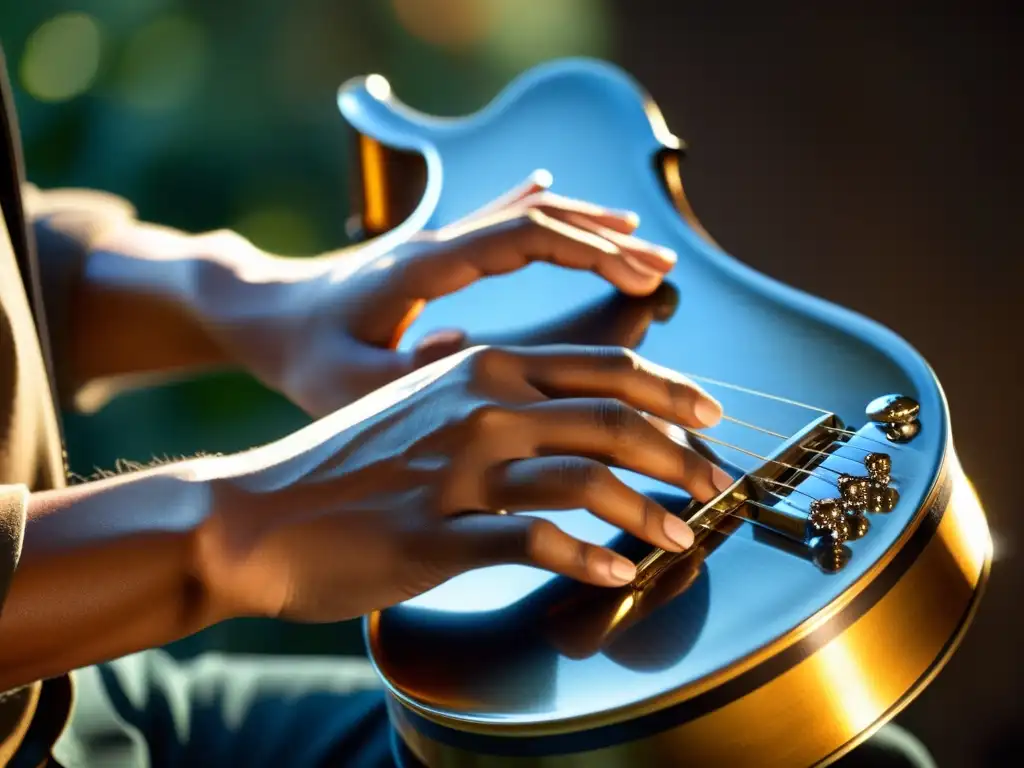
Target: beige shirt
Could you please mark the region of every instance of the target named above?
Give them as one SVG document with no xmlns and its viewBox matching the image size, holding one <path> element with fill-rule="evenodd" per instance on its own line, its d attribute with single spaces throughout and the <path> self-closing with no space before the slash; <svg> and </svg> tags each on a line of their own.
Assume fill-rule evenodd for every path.
<svg viewBox="0 0 1024 768">
<path fill-rule="evenodd" d="M 0 614 L 17 565 L 24 533 L 29 492 L 65 487 L 67 474 L 55 395 L 62 390 L 59 364 L 52 376 L 46 359 L 49 351 L 57 361 L 66 359 L 63 346 L 70 333 L 68 322 L 71 295 L 90 243 L 96 235 L 135 211 L 124 201 L 109 194 L 80 190 L 65 190 L 43 193 L 29 185 L 19 185 L 19 198 L 39 255 L 38 276 L 23 273 L 34 270 L 32 258 L 19 259 L 5 217 L 0 214 Z M 37 705 L 42 710 L 32 728 L 41 729 L 52 742 L 59 734 L 70 712 L 70 679 L 66 678 L 0 694 L 0 766 L 4 765 L 17 747 Z M 33 313 L 33 298 L 39 310 Z M 49 332 L 39 332 L 42 324 Z"/>
<path fill-rule="evenodd" d="M 60 435 L 46 367 L 24 284 L 21 278 L 4 217 L 0 216 L 0 600 L 5 598 L 20 554 L 29 490 L 60 487 L 65 477 Z M 0 765 L 5 764 L 22 738 L 38 701 L 41 686 L 37 685 L 0 695 L 0 739 L 5 739 L 0 748 Z"/>
</svg>

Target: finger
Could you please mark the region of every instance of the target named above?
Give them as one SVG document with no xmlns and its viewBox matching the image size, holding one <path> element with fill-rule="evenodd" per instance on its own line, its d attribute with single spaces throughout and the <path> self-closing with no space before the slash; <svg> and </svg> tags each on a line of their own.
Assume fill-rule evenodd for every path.
<svg viewBox="0 0 1024 768">
<path fill-rule="evenodd" d="M 651 295 L 662 282 L 663 274 L 646 266 L 639 268 L 635 252 L 628 253 L 606 238 L 551 217 L 536 209 L 521 215 L 512 215 L 448 240 L 419 245 L 417 250 L 374 274 L 373 300 L 365 303 L 356 324 L 362 340 L 373 345 L 395 347 L 397 341 L 429 300 L 451 294 L 483 278 L 516 271 L 534 262 L 549 262 L 566 268 L 596 272 L 626 294 L 641 296 Z"/>
<path fill-rule="evenodd" d="M 535 262 L 548 262 L 568 268 L 596 272 L 625 292 L 637 295 L 649 295 L 660 285 L 663 274 L 655 274 L 649 269 L 638 270 L 627 261 L 621 248 L 606 238 L 532 209 L 523 214 L 507 217 L 458 237 L 439 247 L 428 249 L 404 262 L 405 292 L 412 290 L 420 294 L 417 298 L 431 299 L 454 292 L 479 279 L 515 271 Z"/>
<path fill-rule="evenodd" d="M 495 213 L 525 199 L 543 192 L 549 188 L 553 181 L 551 174 L 547 170 L 537 169 L 526 180 L 509 191 L 463 218 L 462 221 L 484 217 Z"/>
<path fill-rule="evenodd" d="M 631 582 L 636 574 L 636 567 L 630 560 L 607 549 L 575 539 L 549 521 L 534 517 L 514 515 L 471 514 L 449 520 L 444 523 L 449 545 L 445 548 L 450 572 L 456 573 L 475 568 L 504 564 L 530 565 L 598 586 L 620 586 Z"/>
<path fill-rule="evenodd" d="M 572 347 L 559 345 L 539 348 L 518 350 L 518 356 L 525 366 L 524 374 L 528 381 L 549 397 L 604 397 L 617 399 L 675 424 L 693 427 L 706 427 L 716 425 L 722 417 L 722 408 L 718 401 L 689 379 L 666 368 L 657 365 L 622 347 Z"/>
<path fill-rule="evenodd" d="M 563 196 L 547 191 L 542 191 L 526 197 L 522 201 L 523 206 L 538 210 L 545 214 L 578 226 L 600 227 L 628 235 L 635 231 L 640 222 L 638 214 L 631 211 L 611 209 L 591 203 Z"/>
<path fill-rule="evenodd" d="M 488 502 L 491 508 L 513 512 L 547 510 L 586 509 L 599 518 L 654 545 L 670 551 L 682 551 L 694 542 L 694 534 L 686 523 L 653 500 L 626 485 L 606 466 L 597 461 L 573 456 L 548 456 L 509 462 L 493 469 L 488 478 Z"/>
<path fill-rule="evenodd" d="M 527 430 L 537 456 L 570 455 L 587 457 L 650 477 L 689 491 L 699 501 L 709 501 L 734 482 L 727 474 L 691 448 L 677 443 L 653 425 L 636 409 L 620 401 L 607 399 L 573 399 L 569 400 L 549 400 L 527 406 L 520 411 L 522 428 Z"/>
<path fill-rule="evenodd" d="M 566 212 L 563 219 L 573 225 L 594 233 L 616 244 L 623 252 L 625 261 L 636 270 L 642 272 L 649 271 L 658 276 L 663 276 L 675 266 L 677 259 L 675 252 L 655 245 L 614 227 L 609 226 L 593 218 L 574 212 Z"/>
</svg>

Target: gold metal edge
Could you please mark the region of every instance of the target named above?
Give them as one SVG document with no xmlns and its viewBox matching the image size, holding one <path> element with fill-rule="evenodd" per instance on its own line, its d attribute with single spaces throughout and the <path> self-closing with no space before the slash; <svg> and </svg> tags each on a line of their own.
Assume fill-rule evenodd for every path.
<svg viewBox="0 0 1024 768">
<path fill-rule="evenodd" d="M 388 225 L 389 216 L 386 186 L 387 182 L 383 147 L 377 140 L 363 133 L 358 133 L 359 156 L 362 173 L 364 226 L 370 232 L 376 234 L 384 230 Z"/>
<path fill-rule="evenodd" d="M 929 671 L 919 679 L 916 685 L 879 718 L 873 726 L 865 730 L 816 766 L 814 768 L 826 768 L 868 740 L 880 729 L 907 708 L 934 680 L 943 670 L 960 646 L 976 616 L 988 585 L 991 572 L 992 554 L 991 546 L 987 555 L 967 613 L 945 651 L 935 662 Z"/>
<path fill-rule="evenodd" d="M 946 483 L 966 482 L 961 473 L 955 477 L 950 471 L 960 469 L 951 444 L 947 443 L 945 459 L 932 489 L 900 536 L 876 562 L 838 598 L 781 636 L 733 663 L 685 686 L 633 705 L 590 715 L 547 723 L 506 723 L 498 724 L 461 719 L 434 710 L 410 698 L 392 685 L 381 669 L 377 668 L 387 689 L 404 705 L 421 717 L 454 730 L 472 733 L 519 737 L 555 735 L 617 723 L 674 705 L 715 688 L 748 671 L 800 641 L 840 613 L 878 577 L 917 530 Z M 369 616 L 366 636 L 371 658 L 375 656 L 377 631 L 380 617 L 379 611 Z"/>
<path fill-rule="evenodd" d="M 711 767 L 756 764 L 765 768 L 831 764 L 865 740 L 912 701 L 939 672 L 958 647 L 977 610 L 991 568 L 992 548 L 982 508 L 962 473 L 952 480 L 968 489 L 953 493 L 937 532 L 902 579 L 884 597 L 846 629 L 801 662 L 742 697 L 678 727 L 634 741 L 587 752 L 541 757 L 506 757 L 478 755 L 424 736 L 403 716 L 404 700 L 392 697 L 392 721 L 406 744 L 430 766 L 583 766 L 671 765 L 666 756 L 685 754 L 690 762 Z M 980 550 L 972 552 L 971 526 L 975 535 L 985 537 Z M 883 674 L 865 661 L 881 663 Z M 505 733 L 510 738 L 520 735 L 510 730 Z"/>
</svg>

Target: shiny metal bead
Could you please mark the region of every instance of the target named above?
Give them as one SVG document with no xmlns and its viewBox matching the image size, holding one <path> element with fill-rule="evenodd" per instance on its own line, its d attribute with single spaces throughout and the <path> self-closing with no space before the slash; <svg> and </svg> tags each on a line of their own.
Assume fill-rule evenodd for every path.
<svg viewBox="0 0 1024 768">
<path fill-rule="evenodd" d="M 891 458 L 888 454 L 880 453 L 871 453 L 866 456 L 864 464 L 870 478 L 877 483 L 884 485 L 889 485 L 891 478 L 891 471 L 892 463 Z"/>
<path fill-rule="evenodd" d="M 919 404 L 911 398 L 901 395 L 890 394 L 876 398 L 870 402 L 866 408 L 866 415 L 872 422 L 891 425 L 906 424 L 916 420 L 920 410 Z"/>
</svg>

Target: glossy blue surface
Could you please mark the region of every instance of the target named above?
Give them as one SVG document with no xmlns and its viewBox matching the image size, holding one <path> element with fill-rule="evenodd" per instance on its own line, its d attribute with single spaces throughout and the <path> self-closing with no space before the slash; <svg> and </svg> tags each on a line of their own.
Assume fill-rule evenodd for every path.
<svg viewBox="0 0 1024 768">
<path fill-rule="evenodd" d="M 418 151 L 427 158 L 429 182 L 422 204 L 395 236 L 420 227 L 437 227 L 462 217 L 543 168 L 554 174 L 553 191 L 640 214 L 639 236 L 674 248 L 680 258 L 668 280 L 679 292 L 679 306 L 668 321 L 651 326 L 637 352 L 662 365 L 767 392 L 833 411 L 855 430 L 863 426 L 865 405 L 881 393 L 904 393 L 921 402 L 922 432 L 911 444 L 881 448 L 893 457 L 893 483 L 902 498 L 893 513 L 873 516 L 868 536 L 852 544 L 853 559 L 839 574 L 824 574 L 803 558 L 759 540 L 750 525 L 742 525 L 708 555 L 698 580 L 678 599 L 682 608 L 668 621 L 662 611 L 632 629 L 631 663 L 609 646 L 575 659 L 545 640 L 544 618 L 529 612 L 530 600 L 554 579 L 549 574 L 513 565 L 469 573 L 382 615 L 376 662 L 395 690 L 456 719 L 497 722 L 562 720 L 627 705 L 677 688 L 732 663 L 797 626 L 835 600 L 893 545 L 932 489 L 949 436 L 944 396 L 925 361 L 904 340 L 869 320 L 770 280 L 705 241 L 680 218 L 657 178 L 653 158 L 670 138 L 644 92 L 620 71 L 597 61 L 571 60 L 544 65 L 522 76 L 486 109 L 461 121 L 422 117 L 354 80 L 338 94 L 342 114 L 359 130 L 391 146 Z M 431 329 L 461 327 L 478 334 L 543 331 L 557 338 L 561 322 L 612 298 L 613 291 L 597 277 L 542 265 L 483 283 L 428 306 L 402 342 L 409 346 Z M 810 410 L 709 385 L 731 416 L 788 435 L 817 416 Z M 575 535 L 594 542 L 612 542 L 619 532 L 584 511 L 544 514 Z M 757 453 L 770 453 L 779 439 L 726 423 L 709 434 Z M 488 627 L 525 627 L 522 645 L 487 638 Z M 467 652 L 465 639 L 480 637 L 476 649 L 494 664 L 459 663 Z M 635 487 L 646 492 L 673 492 L 650 479 L 623 473 Z M 842 472 L 857 468 L 840 456 L 863 456 L 852 446 L 827 462 Z M 882 433 L 868 426 L 853 444 L 876 449 Z M 835 495 L 835 488 L 813 479 L 802 490 L 814 496 Z M 741 467 L 753 468 L 754 459 L 726 448 L 722 457 Z M 591 322 L 612 324 L 628 302 L 620 302 Z M 652 624 L 655 619 L 680 638 L 677 648 Z M 843 274 L 844 266 L 823 261 L 820 268 Z"/>
</svg>

